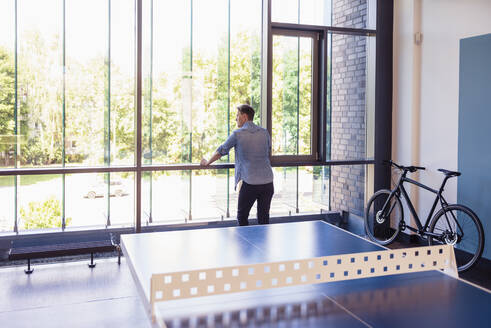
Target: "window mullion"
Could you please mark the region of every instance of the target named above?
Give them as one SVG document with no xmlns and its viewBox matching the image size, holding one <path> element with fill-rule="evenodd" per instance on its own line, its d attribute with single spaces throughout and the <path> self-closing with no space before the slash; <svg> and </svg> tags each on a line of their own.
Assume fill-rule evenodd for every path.
<svg viewBox="0 0 491 328">
<path fill-rule="evenodd" d="M 63 82 L 62 89 L 62 167 L 65 167 L 66 145 L 65 138 L 66 140 L 66 75 L 66 0 L 63 0 L 63 19 L 62 44 L 62 68 Z M 66 189 L 65 191 L 66 183 L 66 175 L 62 173 L 62 231 L 64 231 L 66 227 Z"/>
<path fill-rule="evenodd" d="M 142 119 L 142 42 L 142 0 L 135 0 L 136 12 L 135 18 L 136 30 L 135 28 L 136 36 L 136 82 L 135 86 L 136 90 L 135 94 L 136 100 L 135 112 L 136 116 L 135 125 L 135 145 L 136 155 L 135 153 L 136 174 L 134 179 L 135 195 L 135 232 L 141 232 L 141 189 L 142 167 Z"/>
<path fill-rule="evenodd" d="M 14 83 L 15 93 L 14 116 L 14 131 L 16 143 L 14 150 L 14 166 L 16 169 L 19 167 L 20 139 L 19 132 L 20 128 L 18 120 L 19 120 L 18 107 L 18 2 L 19 1 L 15 0 L 15 11 L 14 26 L 15 32 L 14 69 Z M 20 181 L 20 176 L 15 174 L 14 179 L 14 232 L 18 235 L 18 188 Z"/>
</svg>

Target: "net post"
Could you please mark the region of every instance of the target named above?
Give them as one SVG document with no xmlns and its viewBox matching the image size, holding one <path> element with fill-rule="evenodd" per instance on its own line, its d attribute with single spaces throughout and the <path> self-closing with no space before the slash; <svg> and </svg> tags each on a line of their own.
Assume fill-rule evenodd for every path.
<svg viewBox="0 0 491 328">
<path fill-rule="evenodd" d="M 452 245 L 443 245 L 446 249 L 447 258 L 447 262 L 444 268 L 443 272 L 453 277 L 454 278 L 459 278 L 454 248 Z"/>
</svg>

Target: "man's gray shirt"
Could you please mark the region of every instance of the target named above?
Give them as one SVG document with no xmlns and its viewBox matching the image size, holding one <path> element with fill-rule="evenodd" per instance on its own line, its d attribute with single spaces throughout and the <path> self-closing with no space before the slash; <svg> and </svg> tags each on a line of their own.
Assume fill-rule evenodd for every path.
<svg viewBox="0 0 491 328">
<path fill-rule="evenodd" d="M 234 131 L 222 145 L 216 151 L 223 156 L 227 154 L 233 146 L 235 149 L 235 187 L 241 179 L 248 184 L 256 185 L 265 184 L 273 182 L 273 173 L 270 161 L 271 140 L 267 130 L 254 124 L 252 121 L 246 121 L 242 127 Z"/>
</svg>

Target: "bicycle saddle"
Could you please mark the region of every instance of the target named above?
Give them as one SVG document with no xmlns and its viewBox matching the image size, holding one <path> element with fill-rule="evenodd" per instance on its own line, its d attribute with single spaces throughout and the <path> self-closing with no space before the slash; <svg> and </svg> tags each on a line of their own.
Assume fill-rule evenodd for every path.
<svg viewBox="0 0 491 328">
<path fill-rule="evenodd" d="M 437 170 L 441 172 L 446 176 L 451 177 L 456 177 L 461 175 L 461 173 L 457 171 L 451 171 L 443 169 L 440 168 L 440 169 Z"/>
</svg>

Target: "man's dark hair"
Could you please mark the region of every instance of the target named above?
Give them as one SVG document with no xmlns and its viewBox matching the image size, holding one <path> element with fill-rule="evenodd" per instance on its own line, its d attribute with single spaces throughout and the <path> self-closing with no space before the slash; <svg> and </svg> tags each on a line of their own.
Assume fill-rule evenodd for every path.
<svg viewBox="0 0 491 328">
<path fill-rule="evenodd" d="M 254 116 L 255 112 L 253 108 L 249 105 L 247 104 L 243 104 L 236 107 L 242 114 L 246 114 L 248 118 L 249 121 L 253 121 Z"/>
</svg>

